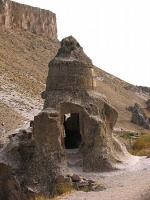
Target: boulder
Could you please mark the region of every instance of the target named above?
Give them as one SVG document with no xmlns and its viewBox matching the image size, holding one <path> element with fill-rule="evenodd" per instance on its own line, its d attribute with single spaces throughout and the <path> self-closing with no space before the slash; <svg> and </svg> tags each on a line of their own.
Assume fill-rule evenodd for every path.
<svg viewBox="0 0 150 200">
<path fill-rule="evenodd" d="M 2 190 L 0 190 L 0 199 L 11 200 L 24 200 L 24 198 L 28 196 L 27 192 L 24 192 L 29 180 L 28 171 L 30 167 L 34 152 L 34 143 L 32 139 L 32 135 L 29 129 L 25 130 L 26 129 L 23 129 L 9 136 L 9 143 L 4 145 L 2 149 L 1 148 L 0 159 L 0 188 L 2 188 Z"/>
<path fill-rule="evenodd" d="M 150 121 L 149 119 L 144 112 L 140 105 L 136 103 L 132 109 L 130 107 L 130 109 L 132 112 L 132 117 L 131 122 L 132 122 L 146 129 L 150 129 Z"/>
<path fill-rule="evenodd" d="M 81 179 L 79 175 L 75 174 L 73 174 L 71 178 L 73 182 L 77 182 L 81 181 Z"/>
</svg>

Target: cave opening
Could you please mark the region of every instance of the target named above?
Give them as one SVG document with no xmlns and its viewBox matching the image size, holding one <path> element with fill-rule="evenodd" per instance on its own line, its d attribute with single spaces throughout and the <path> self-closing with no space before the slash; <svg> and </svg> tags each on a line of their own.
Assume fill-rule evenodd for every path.
<svg viewBox="0 0 150 200">
<path fill-rule="evenodd" d="M 79 148 L 80 144 L 81 144 L 82 138 L 80 132 L 80 124 L 79 113 L 69 113 L 64 115 L 64 124 L 65 136 L 64 141 L 66 150 L 67 149 L 75 149 Z"/>
</svg>

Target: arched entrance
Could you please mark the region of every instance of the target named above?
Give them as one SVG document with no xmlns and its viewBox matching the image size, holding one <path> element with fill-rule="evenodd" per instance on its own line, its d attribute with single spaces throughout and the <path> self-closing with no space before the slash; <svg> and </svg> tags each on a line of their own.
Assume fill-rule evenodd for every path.
<svg viewBox="0 0 150 200">
<path fill-rule="evenodd" d="M 79 148 L 81 143 L 82 139 L 80 131 L 80 124 L 79 113 L 69 113 L 64 115 L 64 126 L 65 136 L 64 140 L 65 148 L 68 149 L 74 149 Z"/>
</svg>

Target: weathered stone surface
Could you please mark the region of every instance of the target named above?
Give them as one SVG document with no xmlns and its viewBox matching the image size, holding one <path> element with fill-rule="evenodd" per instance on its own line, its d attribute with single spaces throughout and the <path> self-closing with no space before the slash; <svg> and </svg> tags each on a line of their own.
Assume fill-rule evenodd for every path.
<svg viewBox="0 0 150 200">
<path fill-rule="evenodd" d="M 92 64 L 92 60 L 83 52 L 83 49 L 77 41 L 73 36 L 70 36 L 66 38 L 61 41 L 61 47 L 58 51 L 57 55 L 56 55 L 55 59 L 60 59 L 64 58 L 65 60 L 67 59 L 71 59 L 72 61 L 74 60 L 78 60 L 78 61 L 88 65 L 91 65 Z"/>
<path fill-rule="evenodd" d="M 9 166 L 2 163 L 0 163 L 0 199 L 3 200 L 22 200 L 21 188 L 19 183 L 17 179 L 17 178 L 12 175 L 12 170 Z"/>
<path fill-rule="evenodd" d="M 126 86 L 123 87 L 127 90 L 130 90 L 134 92 L 142 93 L 146 95 L 150 95 L 150 87 L 139 86 L 131 85 L 133 84 L 129 84 Z"/>
<path fill-rule="evenodd" d="M 150 121 L 149 119 L 145 114 L 143 110 L 140 106 L 140 105 L 136 103 L 134 106 L 135 107 L 130 107 L 130 111 L 132 111 L 132 117 L 131 121 L 136 124 L 145 128 L 146 129 L 150 129 Z"/>
<path fill-rule="evenodd" d="M 49 11 L 37 8 L 35 8 L 25 5 L 17 3 L 12 1 L 6 0 L 0 0 L 0 26 L 3 26 L 8 29 L 23 30 L 31 32 L 39 35 L 43 35 L 48 37 L 52 39 L 57 39 L 57 31 L 56 18 L 55 14 Z"/>
<path fill-rule="evenodd" d="M 72 177 L 71 177 L 73 182 L 79 182 L 81 179 L 79 175 L 75 174 L 73 174 Z"/>
<path fill-rule="evenodd" d="M 149 110 L 150 112 L 150 100 L 149 98 L 146 102 L 148 112 Z"/>
<path fill-rule="evenodd" d="M 71 36 L 61 41 L 61 47 L 58 52 L 56 56 L 49 64 L 49 72 L 46 86 L 46 90 L 43 94 L 42 97 L 47 99 L 46 96 L 48 92 L 52 90 L 54 91 L 65 90 L 70 91 L 77 90 L 94 89 L 94 81 L 93 76 L 94 70 L 92 66 L 93 66 L 91 61 L 84 53 L 82 48 L 75 39 Z"/>
<path fill-rule="evenodd" d="M 82 167 L 84 171 L 106 171 L 116 169 L 115 164 L 121 161 L 122 151 L 121 146 L 112 134 L 112 130 L 116 122 L 118 116 L 117 112 L 100 93 L 98 93 L 94 90 L 95 86 L 92 61 L 84 54 L 83 50 L 78 43 L 73 37 L 68 37 L 62 41 L 61 47 L 56 57 L 49 63 L 49 74 L 47 80 L 46 90 L 43 94 L 45 99 L 44 108 L 34 119 L 34 121 L 30 124 L 30 128 L 26 130 L 23 129 L 18 132 L 13 134 L 9 137 L 10 143 L 2 148 L 0 156 L 0 163 L 11 166 L 20 183 L 22 192 L 23 194 L 34 193 L 35 190 L 46 195 L 52 195 L 57 192 L 60 194 L 65 190 L 72 189 L 73 181 L 70 177 L 61 176 L 67 168 L 67 157 L 65 139 L 67 133 L 65 127 L 67 124 L 69 132 L 71 128 L 71 134 L 75 134 L 73 140 L 76 140 L 77 136 L 76 137 L 77 131 L 80 138 L 77 143 L 77 147 L 80 155 L 81 155 Z M 87 191 L 96 188 L 95 183 L 76 176 L 74 178 L 77 188 Z M 73 120 L 77 120 L 76 123 L 72 123 L 72 120 L 66 118 L 69 113 Z M 51 74 L 55 77 L 52 79 Z"/>
<path fill-rule="evenodd" d="M 35 145 L 34 147 L 34 142 L 32 138 L 31 130 L 29 129 L 25 130 L 23 129 L 13 134 L 9 137 L 10 142 L 7 144 L 5 144 L 1 150 L 0 157 L 0 177 L 4 179 L 2 186 L 2 191 L 8 195 L 3 199 L 16 200 L 23 200 L 25 196 L 26 198 L 28 194 L 28 193 L 24 191 L 25 188 L 28 183 L 27 179 L 28 179 L 30 183 L 30 179 L 28 176 L 28 170 L 30 170 L 30 165 L 31 165 L 34 153 Z"/>
<path fill-rule="evenodd" d="M 141 91 L 146 94 L 150 95 L 150 87 L 138 86 L 136 87 L 139 89 L 140 93 Z"/>
<path fill-rule="evenodd" d="M 66 163 L 65 156 L 64 132 L 65 124 L 64 119 L 64 115 L 68 113 L 76 113 L 79 115 L 80 131 L 82 141 L 79 147 L 80 152 L 82 153 L 83 165 L 83 169 L 86 171 L 105 171 L 115 169 L 114 165 L 119 159 L 117 150 L 119 149 L 121 153 L 121 148 L 117 143 L 112 136 L 112 130 L 116 122 L 118 116 L 117 112 L 100 93 L 95 92 L 95 84 L 92 61 L 85 55 L 82 48 L 76 40 L 71 35 L 70 37 L 63 39 L 61 43 L 61 47 L 56 56 L 49 64 L 49 72 L 47 80 L 46 89 L 42 95 L 45 100 L 43 111 L 34 119 L 34 127 L 33 131 L 35 140 L 37 146 L 42 149 L 43 156 L 49 156 L 45 154 L 56 152 L 58 153 L 60 158 L 63 158 Z"/>
</svg>

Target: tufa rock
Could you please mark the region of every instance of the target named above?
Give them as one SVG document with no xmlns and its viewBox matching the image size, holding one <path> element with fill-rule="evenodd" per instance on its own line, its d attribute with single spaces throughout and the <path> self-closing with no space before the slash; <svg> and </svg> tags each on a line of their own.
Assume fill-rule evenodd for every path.
<svg viewBox="0 0 150 200">
<path fill-rule="evenodd" d="M 140 126 L 141 126 L 146 129 L 150 129 L 150 121 L 149 119 L 145 114 L 143 110 L 139 104 L 135 103 L 134 107 L 130 107 L 130 111 L 132 112 L 132 117 L 131 122 L 132 122 Z"/>
<path fill-rule="evenodd" d="M 23 197 L 21 192 L 21 188 L 19 183 L 16 177 L 14 176 L 13 175 L 11 167 L 3 163 L 0 163 L 0 199 L 3 200 L 22 200 Z"/>
<path fill-rule="evenodd" d="M 43 110 L 36 116 L 28 129 L 22 129 L 9 137 L 10 142 L 1 149 L 0 158 L 0 163 L 11 166 L 20 184 L 22 193 L 28 199 L 28 192 L 32 195 L 36 192 L 49 196 L 56 194 L 61 194 L 72 189 L 74 183 L 79 188 L 89 191 L 95 184 L 90 181 L 83 179 L 76 175 L 72 177 L 64 177 L 63 174 L 68 173 L 67 148 L 78 148 L 74 155 L 75 161 L 80 160 L 82 161 L 82 167 L 84 171 L 107 171 L 116 169 L 117 163 L 121 163 L 125 155 L 118 140 L 113 137 L 112 132 L 118 116 L 117 112 L 107 100 L 99 93 L 95 89 L 94 69 L 91 61 L 85 54 L 82 48 L 74 38 L 71 36 L 62 40 L 60 48 L 57 55 L 49 64 L 49 72 L 47 80 L 46 89 L 43 95 L 45 99 Z M 77 157 L 79 152 L 80 158 Z"/>
<path fill-rule="evenodd" d="M 42 93 L 42 97 L 45 99 L 44 108 L 34 119 L 34 125 L 33 132 L 34 138 L 42 157 L 48 158 L 49 154 L 53 154 L 57 153 L 58 159 L 57 160 L 61 170 L 62 163 L 67 164 L 65 148 L 79 148 L 83 165 L 83 170 L 88 171 L 106 171 L 115 169 L 115 165 L 121 158 L 117 156 L 122 152 L 120 144 L 117 144 L 117 140 L 113 140 L 112 131 L 117 119 L 118 115 L 117 111 L 113 108 L 103 96 L 95 90 L 94 67 L 91 61 L 85 53 L 79 43 L 71 35 L 61 41 L 61 46 L 56 56 L 49 64 L 49 71 L 46 86 L 46 90 Z"/>
<path fill-rule="evenodd" d="M 84 63 L 87 64 L 92 64 L 92 62 L 90 58 L 83 52 L 83 49 L 77 41 L 73 36 L 68 36 L 70 37 L 64 38 L 61 42 L 61 47 L 58 51 L 57 55 L 56 55 L 55 59 L 63 58 L 66 59 L 79 60 L 79 61 Z"/>
<path fill-rule="evenodd" d="M 6 197 L 1 199 L 16 200 L 25 200 L 28 194 L 25 189 L 26 188 L 26 184 L 28 184 L 28 180 L 30 182 L 28 170 L 30 171 L 30 167 L 34 153 L 34 142 L 32 139 L 31 132 L 29 129 L 25 130 L 23 129 L 18 131 L 18 132 L 11 135 L 9 137 L 10 142 L 7 144 L 5 144 L 1 150 L 0 157 L 0 175 L 2 179 L 1 186 L 3 188 L 2 191 L 4 193 L 0 194 L 5 196 Z"/>
</svg>

